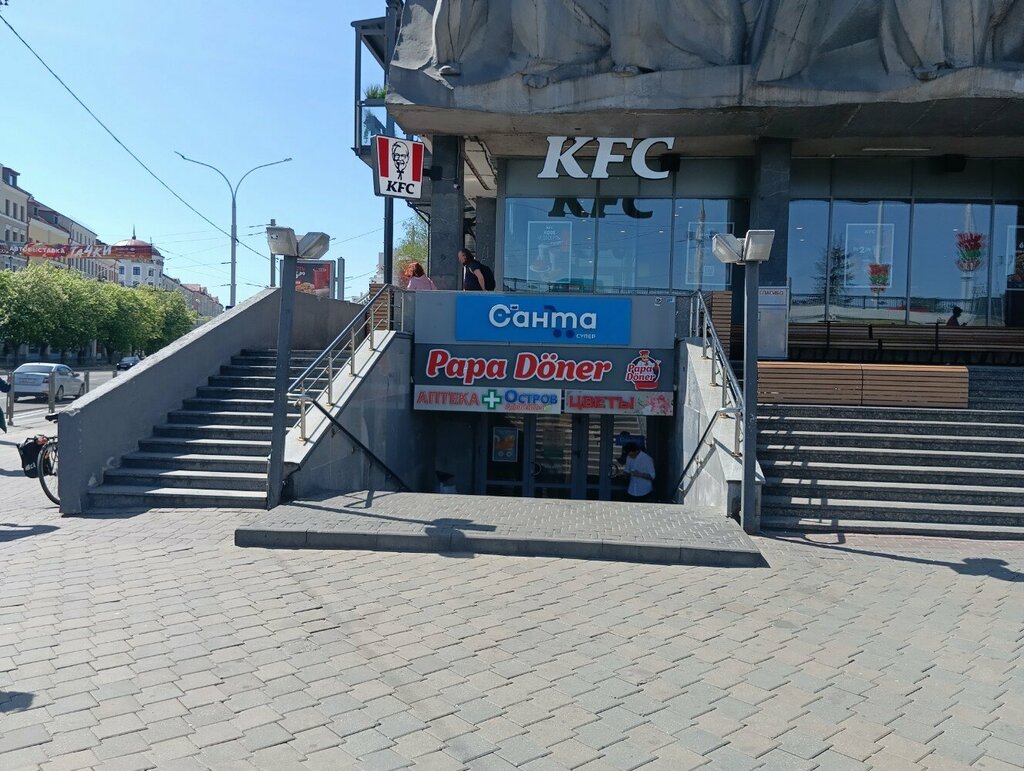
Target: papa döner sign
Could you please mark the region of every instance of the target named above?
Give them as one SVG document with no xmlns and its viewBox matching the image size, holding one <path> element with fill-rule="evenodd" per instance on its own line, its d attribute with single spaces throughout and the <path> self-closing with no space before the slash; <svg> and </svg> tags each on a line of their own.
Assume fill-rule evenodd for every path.
<svg viewBox="0 0 1024 771">
<path fill-rule="evenodd" d="M 420 385 L 475 386 L 553 388 L 610 391 L 671 391 L 673 384 L 672 370 L 674 358 L 672 349 L 607 348 L 587 350 L 562 346 L 511 348 L 477 345 L 417 345 L 415 352 L 415 383 Z"/>
</svg>

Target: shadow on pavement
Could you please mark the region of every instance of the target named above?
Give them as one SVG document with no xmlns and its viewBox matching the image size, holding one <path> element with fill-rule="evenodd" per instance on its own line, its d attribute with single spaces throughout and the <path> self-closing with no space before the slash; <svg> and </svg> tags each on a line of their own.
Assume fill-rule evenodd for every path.
<svg viewBox="0 0 1024 771">
<path fill-rule="evenodd" d="M 52 532 L 58 529 L 56 526 L 48 525 L 21 525 L 10 523 L 0 523 L 0 542 L 6 542 L 41 534 Z"/>
<path fill-rule="evenodd" d="M 837 533 L 837 543 L 833 544 L 816 542 L 808 539 L 805 533 L 793 533 L 776 536 L 763 536 L 772 540 L 777 540 L 858 555 L 879 557 L 903 562 L 946 567 L 962 575 L 981 576 L 988 576 L 998 580 L 1013 582 L 1024 582 L 1024 573 L 1010 569 L 1006 560 L 995 558 L 965 557 L 961 562 L 955 562 L 860 549 L 842 545 L 846 540 L 844 534 Z"/>
<path fill-rule="evenodd" d="M 34 694 L 30 693 L 11 691 L 4 691 L 0 690 L 0 714 L 24 711 L 30 708 L 34 698 Z"/>
</svg>

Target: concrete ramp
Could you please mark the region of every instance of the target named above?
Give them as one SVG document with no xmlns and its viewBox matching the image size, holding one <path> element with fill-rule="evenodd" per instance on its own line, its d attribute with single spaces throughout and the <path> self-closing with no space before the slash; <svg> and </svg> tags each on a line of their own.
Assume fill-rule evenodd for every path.
<svg viewBox="0 0 1024 771">
<path fill-rule="evenodd" d="M 235 532 L 235 545 L 248 547 L 342 549 L 419 552 L 448 552 L 597 559 L 631 562 L 736 567 L 754 567 L 766 565 L 755 544 L 734 521 L 717 512 L 685 509 L 679 505 L 404 493 L 359 493 L 283 505 Z"/>
</svg>

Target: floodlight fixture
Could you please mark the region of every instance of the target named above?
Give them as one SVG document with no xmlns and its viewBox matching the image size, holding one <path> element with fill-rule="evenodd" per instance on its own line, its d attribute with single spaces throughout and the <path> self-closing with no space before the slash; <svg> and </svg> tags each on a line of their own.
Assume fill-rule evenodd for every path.
<svg viewBox="0 0 1024 771">
<path fill-rule="evenodd" d="M 769 259 L 773 243 L 775 232 L 774 230 L 749 230 L 744 240 L 743 251 L 743 262 L 747 263 L 758 262 L 765 262 Z"/>
<path fill-rule="evenodd" d="M 766 262 L 769 258 L 775 234 L 775 230 L 752 230 L 747 232 L 746 238 L 740 239 L 729 233 L 715 234 L 712 240 L 712 250 L 716 258 L 725 264 L 742 264 Z"/>
<path fill-rule="evenodd" d="M 268 226 L 266 230 L 268 245 L 272 255 L 286 257 L 296 257 L 299 253 L 299 248 L 295 233 L 292 228 L 273 226 Z"/>
<path fill-rule="evenodd" d="M 712 250 L 716 258 L 725 264 L 734 264 L 742 262 L 743 258 L 743 241 L 728 233 L 722 233 L 713 235 L 712 244 Z"/>
<path fill-rule="evenodd" d="M 311 232 L 306 234 L 298 241 L 298 256 L 303 259 L 312 260 L 320 259 L 329 249 L 330 243 L 330 238 L 326 233 L 320 232 Z"/>
</svg>

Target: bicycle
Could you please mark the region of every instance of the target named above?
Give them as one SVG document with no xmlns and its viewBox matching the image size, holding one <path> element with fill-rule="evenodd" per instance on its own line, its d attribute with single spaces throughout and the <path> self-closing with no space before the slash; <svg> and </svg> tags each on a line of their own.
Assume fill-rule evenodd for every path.
<svg viewBox="0 0 1024 771">
<path fill-rule="evenodd" d="M 55 504 L 60 505 L 59 488 L 59 465 L 58 442 L 57 437 L 50 437 L 43 435 L 37 435 L 27 439 L 17 446 L 22 463 L 22 467 L 26 476 L 38 478 L 42 489 L 47 498 Z M 46 416 L 46 420 L 55 423 L 58 416 L 57 412 Z"/>
<path fill-rule="evenodd" d="M 55 505 L 60 505 L 59 488 L 59 470 L 58 437 L 42 437 L 44 442 L 40 450 L 38 462 L 38 477 L 44 493 Z M 46 421 L 57 423 L 58 414 L 54 413 L 46 416 Z"/>
</svg>

